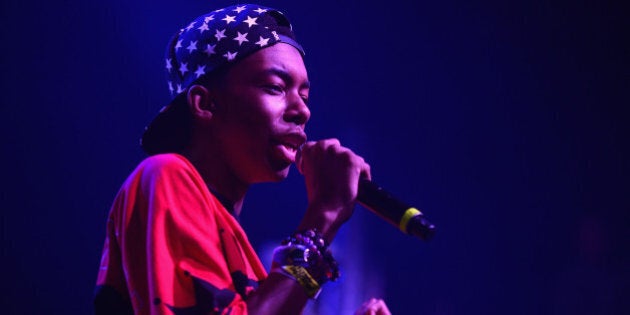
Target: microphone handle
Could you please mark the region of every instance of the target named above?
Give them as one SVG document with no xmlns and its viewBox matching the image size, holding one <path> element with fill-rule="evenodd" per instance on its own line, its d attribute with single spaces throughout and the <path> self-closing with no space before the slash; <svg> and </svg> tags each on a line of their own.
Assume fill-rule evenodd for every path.
<svg viewBox="0 0 630 315">
<path fill-rule="evenodd" d="M 424 215 L 418 209 L 400 201 L 375 183 L 365 179 L 360 179 L 357 199 L 358 203 L 367 209 L 376 214 L 391 224 L 400 229 L 403 233 L 415 236 L 426 241 L 432 238 L 436 229 L 434 225 L 424 218 Z"/>
</svg>

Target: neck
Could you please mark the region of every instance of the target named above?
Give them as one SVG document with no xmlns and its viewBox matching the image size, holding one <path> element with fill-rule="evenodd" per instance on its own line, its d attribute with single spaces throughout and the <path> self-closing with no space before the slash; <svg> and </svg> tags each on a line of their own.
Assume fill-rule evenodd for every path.
<svg viewBox="0 0 630 315">
<path fill-rule="evenodd" d="M 249 185 L 238 178 L 221 159 L 217 154 L 206 153 L 207 151 L 192 147 L 183 151 L 182 155 L 186 157 L 194 166 L 199 173 L 210 190 L 219 194 L 233 205 L 234 215 L 239 216 L 241 212 L 244 198 L 249 187 Z"/>
</svg>

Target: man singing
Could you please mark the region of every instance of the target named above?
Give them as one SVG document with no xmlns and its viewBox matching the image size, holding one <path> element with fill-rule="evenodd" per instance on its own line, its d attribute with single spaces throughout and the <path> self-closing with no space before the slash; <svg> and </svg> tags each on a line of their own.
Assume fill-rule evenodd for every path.
<svg viewBox="0 0 630 315">
<path fill-rule="evenodd" d="M 255 5 L 241 5 L 219 9 L 199 17 L 176 33 L 167 47 L 165 62 L 172 99 L 147 128 L 142 139 L 142 147 L 150 156 L 140 163 L 124 183 L 114 201 L 107 224 L 107 233 L 97 283 L 95 302 L 96 314 L 300 314 L 309 298 L 315 298 L 325 283 L 339 277 L 338 266 L 328 246 L 333 241 L 338 230 L 351 216 L 357 195 L 359 177 L 370 178 L 370 166 L 360 157 L 334 139 L 306 142 L 305 126 L 311 114 L 308 107 L 309 83 L 303 59 L 304 49 L 297 43 L 288 19 L 277 10 Z M 237 220 L 247 191 L 253 183 L 281 181 L 287 177 L 290 165 L 295 162 L 304 176 L 308 199 L 306 212 L 295 233 L 287 237 L 274 251 L 272 269 L 267 273 Z M 390 314 L 383 301 L 371 299 L 357 313 L 366 314 Z"/>
</svg>

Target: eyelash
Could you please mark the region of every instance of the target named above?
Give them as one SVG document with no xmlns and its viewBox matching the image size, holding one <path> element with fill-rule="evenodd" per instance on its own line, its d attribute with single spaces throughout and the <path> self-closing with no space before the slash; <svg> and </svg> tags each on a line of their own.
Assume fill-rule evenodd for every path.
<svg viewBox="0 0 630 315">
<path fill-rule="evenodd" d="M 284 93 L 284 89 L 282 86 L 275 84 L 270 84 L 265 86 L 264 85 L 264 89 L 274 94 L 279 93 Z M 302 99 L 305 104 L 308 104 L 309 99 L 307 98 L 309 97 L 301 96 Z"/>
<path fill-rule="evenodd" d="M 280 93 L 284 92 L 284 90 L 282 86 L 275 84 L 269 84 L 271 85 L 267 85 L 264 87 L 265 89 L 274 93 Z"/>
</svg>

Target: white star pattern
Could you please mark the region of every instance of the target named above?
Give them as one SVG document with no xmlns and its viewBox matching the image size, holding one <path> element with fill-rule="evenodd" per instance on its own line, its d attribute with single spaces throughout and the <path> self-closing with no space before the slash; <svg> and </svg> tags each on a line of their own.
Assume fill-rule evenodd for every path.
<svg viewBox="0 0 630 315">
<path fill-rule="evenodd" d="M 228 61 L 230 61 L 234 60 L 238 52 L 230 53 L 232 52 L 228 51 L 223 56 L 227 58 Z"/>
<path fill-rule="evenodd" d="M 208 44 L 207 47 L 204 52 L 209 56 L 207 57 L 209 57 L 214 54 L 216 53 L 214 49 L 217 46 L 215 45 Z"/>
<path fill-rule="evenodd" d="M 205 74 L 205 67 L 207 66 L 203 65 L 200 65 L 194 73 L 196 74 L 196 78 L 199 78 L 200 76 Z"/>
<path fill-rule="evenodd" d="M 194 21 L 190 23 L 186 28 L 187 31 L 190 31 L 194 26 L 196 22 L 197 21 Z"/>
<path fill-rule="evenodd" d="M 168 72 L 170 72 L 172 68 L 172 61 L 169 57 L 167 60 L 166 58 L 166 68 Z"/>
<path fill-rule="evenodd" d="M 204 18 L 204 22 L 207 23 L 213 20 L 214 20 L 214 15 L 210 15 L 208 16 L 207 16 Z"/>
<path fill-rule="evenodd" d="M 259 36 L 259 41 L 254 44 L 256 44 L 260 46 L 261 47 L 268 45 L 269 38 L 264 38 L 261 36 Z"/>
<path fill-rule="evenodd" d="M 208 31 L 209 29 L 207 22 L 205 23 L 203 23 L 198 29 L 200 32 L 201 35 L 204 31 Z"/>
<path fill-rule="evenodd" d="M 240 32 L 237 32 L 238 36 L 234 38 L 234 40 L 239 42 L 239 45 L 240 47 L 243 42 L 249 42 L 249 41 L 246 37 L 248 33 L 241 34 Z"/>
<path fill-rule="evenodd" d="M 227 22 L 225 23 L 228 24 L 232 22 L 235 22 L 235 16 L 231 16 L 226 14 L 225 18 L 221 19 Z"/>
<path fill-rule="evenodd" d="M 191 42 L 187 48 L 187 50 L 190 52 L 188 53 L 192 53 L 192 51 L 197 50 L 197 41 L 191 41 Z"/>
<path fill-rule="evenodd" d="M 217 65 L 234 62 L 253 50 L 266 47 L 280 40 L 281 35 L 270 25 L 266 25 L 267 21 L 262 16 L 270 12 L 270 9 L 249 5 L 237 5 L 227 8 L 216 10 L 205 15 L 184 26 L 176 37 L 176 43 L 171 47 L 170 55 L 163 59 L 169 77 L 167 81 L 169 90 L 173 96 L 186 91 L 191 83 L 213 71 Z M 235 40 L 239 45 L 233 44 Z M 234 22 L 233 26 L 229 25 Z"/>
<path fill-rule="evenodd" d="M 257 18 L 252 18 L 249 16 L 248 15 L 246 20 L 243 20 L 245 21 L 243 22 L 248 24 L 250 28 L 254 25 L 259 25 L 256 22 Z"/>
<path fill-rule="evenodd" d="M 221 40 L 223 38 L 228 37 L 225 34 L 225 29 L 221 30 L 217 30 L 219 29 L 215 30 L 215 32 L 216 32 L 214 36 L 215 36 L 216 39 L 217 37 L 217 42 Z"/>
<path fill-rule="evenodd" d="M 184 76 L 184 74 L 188 71 L 187 67 L 187 63 L 182 62 L 180 67 L 179 70 L 182 76 Z"/>
</svg>

